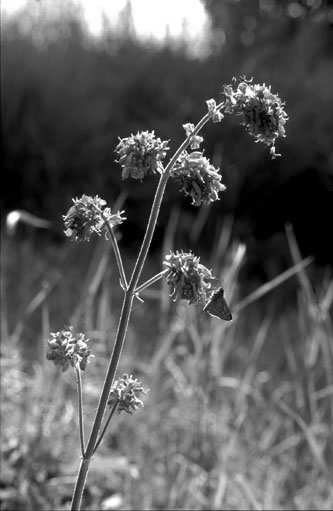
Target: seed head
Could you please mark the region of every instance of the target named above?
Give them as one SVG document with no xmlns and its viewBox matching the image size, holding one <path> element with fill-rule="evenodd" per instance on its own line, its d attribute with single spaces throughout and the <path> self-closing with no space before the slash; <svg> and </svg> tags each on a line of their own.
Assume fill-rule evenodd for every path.
<svg viewBox="0 0 333 511">
<path fill-rule="evenodd" d="M 178 160 L 172 172 L 172 176 L 176 178 L 180 181 L 181 186 L 180 190 L 184 192 L 186 196 L 190 196 L 192 200 L 192 205 L 199 206 L 203 204 L 208 204 L 219 199 L 219 193 L 227 188 L 221 182 L 222 177 L 218 169 L 211 164 L 208 158 L 204 157 L 202 152 L 196 151 L 189 153 L 184 151 Z"/>
<path fill-rule="evenodd" d="M 223 92 L 225 99 L 225 103 L 224 112 L 237 115 L 241 117 L 241 123 L 250 134 L 254 138 L 255 142 L 261 142 L 269 146 L 272 159 L 280 155 L 275 153 L 275 142 L 278 137 L 286 137 L 285 127 L 288 117 L 284 108 L 284 104 L 279 97 L 271 92 L 271 87 L 264 84 L 253 84 L 251 80 L 244 79 L 238 80 L 234 78 L 232 84 L 223 86 Z"/>
<path fill-rule="evenodd" d="M 82 197 L 73 199 L 73 205 L 63 217 L 64 223 L 66 228 L 64 232 L 66 236 L 75 241 L 89 241 L 93 232 L 100 236 L 104 235 L 107 240 L 109 233 L 106 225 L 106 221 L 111 228 L 122 223 L 126 218 L 122 216 L 124 211 L 119 212 L 112 214 L 110 208 L 105 207 L 106 201 L 97 196 L 93 197 L 85 195 L 82 195 Z"/>
<path fill-rule="evenodd" d="M 187 300 L 190 304 L 197 303 L 205 304 L 212 291 L 212 283 L 215 279 L 209 269 L 200 263 L 199 257 L 194 256 L 192 252 L 186 253 L 180 251 L 172 252 L 165 257 L 163 264 L 168 270 L 165 277 L 169 287 L 169 293 L 173 300 L 182 299 Z"/>
<path fill-rule="evenodd" d="M 66 371 L 70 365 L 74 368 L 78 363 L 81 370 L 85 370 L 87 364 L 92 357 L 91 352 L 87 345 L 89 340 L 83 333 L 73 334 L 73 327 L 69 327 L 69 330 L 62 330 L 55 333 L 50 333 L 51 337 L 48 341 L 48 346 L 47 359 L 53 361 L 56 366 L 61 366 L 63 371 Z"/>
<path fill-rule="evenodd" d="M 138 379 L 134 378 L 132 375 L 124 374 L 123 376 L 114 382 L 111 388 L 108 403 L 112 408 L 116 404 L 118 404 L 117 409 L 119 414 L 123 411 L 130 414 L 134 413 L 138 409 L 144 406 L 143 402 L 138 396 L 143 393 L 144 394 L 148 393 L 144 388 L 142 382 Z"/>
<path fill-rule="evenodd" d="M 122 179 L 126 179 L 130 177 L 134 179 L 142 180 L 147 175 L 151 175 L 157 172 L 161 173 L 163 169 L 162 161 L 165 157 L 169 149 L 168 145 L 168 141 L 163 141 L 155 135 L 154 131 L 143 131 L 120 140 L 115 150 L 119 157 L 117 161 L 122 166 Z"/>
</svg>

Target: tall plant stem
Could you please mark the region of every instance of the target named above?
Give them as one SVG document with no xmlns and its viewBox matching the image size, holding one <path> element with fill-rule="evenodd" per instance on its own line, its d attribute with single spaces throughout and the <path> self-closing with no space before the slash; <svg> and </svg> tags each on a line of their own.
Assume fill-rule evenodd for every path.
<svg viewBox="0 0 333 511">
<path fill-rule="evenodd" d="M 130 281 L 125 293 L 114 346 L 103 387 L 91 432 L 88 442 L 86 450 L 81 462 L 72 500 L 71 511 L 80 511 L 82 496 L 89 467 L 90 461 L 94 453 L 98 435 L 106 408 L 110 391 L 115 375 L 122 350 L 126 334 L 136 288 L 143 269 L 154 233 L 165 189 L 171 170 L 181 154 L 189 144 L 192 136 L 200 131 L 210 118 L 207 113 L 198 123 L 195 127 L 190 137 L 186 138 L 174 154 L 161 175 L 156 191 L 149 219 L 144 237 L 137 260 L 134 267 Z M 218 105 L 218 109 L 222 105 Z"/>
<path fill-rule="evenodd" d="M 85 454 L 82 458 L 72 500 L 71 510 L 76 511 L 80 510 L 83 491 L 90 462 L 97 440 L 98 433 L 103 419 L 110 391 L 117 368 L 125 337 L 132 306 L 134 294 L 126 290 L 124 297 L 123 304 L 113 351 L 108 368 L 102 392 L 100 398 L 93 425 L 86 449 Z"/>
</svg>

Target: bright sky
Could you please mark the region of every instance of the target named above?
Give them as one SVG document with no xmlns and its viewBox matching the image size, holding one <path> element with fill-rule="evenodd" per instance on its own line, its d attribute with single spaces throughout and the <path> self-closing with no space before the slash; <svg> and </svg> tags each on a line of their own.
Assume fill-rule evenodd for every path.
<svg viewBox="0 0 333 511">
<path fill-rule="evenodd" d="M 167 33 L 174 37 L 181 35 L 185 27 L 187 36 L 194 41 L 202 40 L 209 24 L 208 16 L 200 0 L 131 0 L 134 25 L 137 34 L 142 37 L 153 37 L 157 39 L 163 39 Z M 72 3 L 81 7 L 89 30 L 93 36 L 97 36 L 101 33 L 103 25 L 103 15 L 108 19 L 111 25 L 116 25 L 119 14 L 126 4 L 126 0 L 72 0 Z M 2 12 L 8 15 L 17 14 L 26 4 L 28 0 L 2 0 L 1 5 Z M 37 10 L 48 4 L 50 0 L 30 0 L 30 4 Z M 57 0 L 52 0 L 50 6 L 55 7 Z"/>
</svg>

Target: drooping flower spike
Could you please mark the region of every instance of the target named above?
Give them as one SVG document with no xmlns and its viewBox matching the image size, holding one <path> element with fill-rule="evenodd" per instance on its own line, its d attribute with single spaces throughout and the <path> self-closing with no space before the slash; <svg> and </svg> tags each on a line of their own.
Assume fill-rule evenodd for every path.
<svg viewBox="0 0 333 511">
<path fill-rule="evenodd" d="M 275 143 L 277 138 L 286 136 L 285 127 L 288 117 L 283 104 L 279 96 L 271 92 L 271 87 L 264 84 L 253 84 L 252 81 L 244 78 L 238 79 L 234 78 L 232 84 L 224 85 L 223 92 L 225 103 L 223 110 L 224 113 L 234 114 L 241 117 L 241 123 L 253 138 L 256 142 L 260 142 L 269 145 L 272 158 L 279 156 L 275 151 Z"/>
</svg>

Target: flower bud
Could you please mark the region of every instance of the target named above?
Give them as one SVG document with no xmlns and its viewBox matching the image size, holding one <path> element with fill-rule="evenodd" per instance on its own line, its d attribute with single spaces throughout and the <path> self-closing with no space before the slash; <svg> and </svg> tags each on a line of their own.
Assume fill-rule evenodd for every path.
<svg viewBox="0 0 333 511">
<path fill-rule="evenodd" d="M 190 142 L 190 146 L 192 150 L 194 150 L 199 149 L 199 148 L 203 141 L 203 137 L 198 135 L 192 134 L 193 133 L 195 128 L 194 124 L 190 123 L 187 123 L 183 125 L 183 127 L 186 133 L 186 138 L 191 137 Z"/>
<path fill-rule="evenodd" d="M 263 143 L 270 147 L 270 151 L 272 158 L 274 158 L 281 155 L 275 153 L 275 142 L 278 137 L 285 137 L 285 125 L 288 119 L 287 115 L 284 108 L 284 104 L 279 97 L 271 92 L 271 87 L 264 84 L 252 84 L 252 80 L 246 80 L 245 78 L 238 80 L 234 78 L 232 84 L 223 86 L 223 92 L 225 100 L 224 112 L 237 115 L 241 117 L 241 123 L 254 139 L 257 142 Z"/>
<path fill-rule="evenodd" d="M 206 101 L 206 102 L 208 110 L 208 114 L 214 123 L 218 123 L 221 122 L 224 117 L 223 113 L 219 110 L 217 110 L 217 107 L 216 102 L 214 99 L 210 99 Z"/>
</svg>

